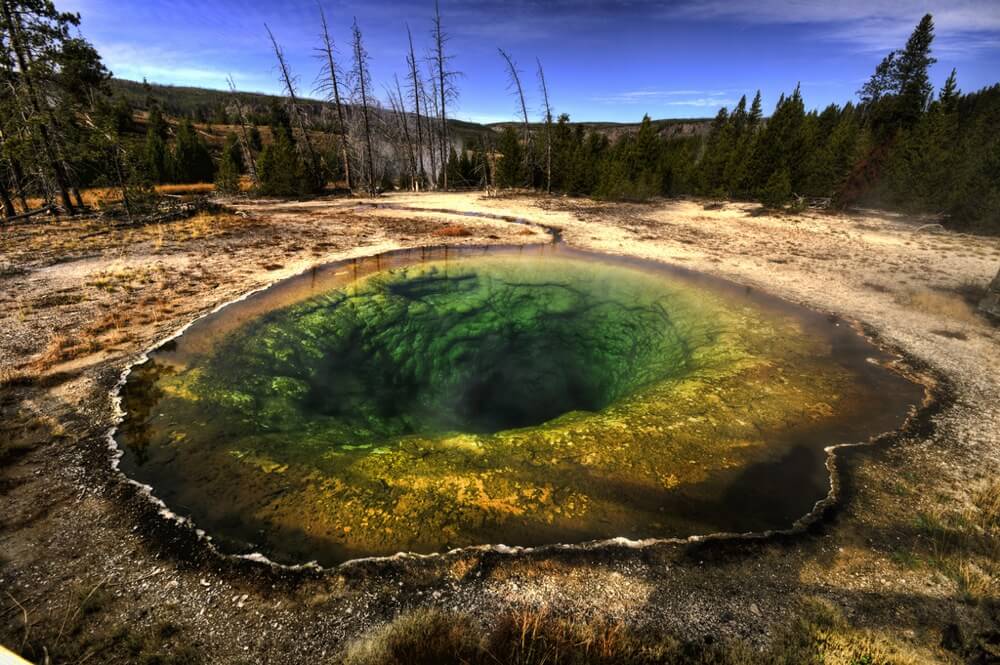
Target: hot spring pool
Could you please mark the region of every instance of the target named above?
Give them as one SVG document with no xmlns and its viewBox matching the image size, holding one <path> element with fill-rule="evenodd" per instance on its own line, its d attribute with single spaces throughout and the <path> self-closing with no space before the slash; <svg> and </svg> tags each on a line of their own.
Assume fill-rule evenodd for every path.
<svg viewBox="0 0 1000 665">
<path fill-rule="evenodd" d="M 802 308 L 712 278 L 637 260 L 615 258 L 555 246 L 412 250 L 326 266 L 267 289 L 201 320 L 134 367 L 123 390 L 124 419 L 117 433 L 123 471 L 214 538 L 224 552 L 259 552 L 278 562 L 335 564 L 349 559 L 407 551 L 426 553 L 475 544 L 532 545 L 581 542 L 612 537 L 647 538 L 789 527 L 829 491 L 824 448 L 897 428 L 923 389 L 875 363 L 884 356 L 849 327 Z"/>
</svg>

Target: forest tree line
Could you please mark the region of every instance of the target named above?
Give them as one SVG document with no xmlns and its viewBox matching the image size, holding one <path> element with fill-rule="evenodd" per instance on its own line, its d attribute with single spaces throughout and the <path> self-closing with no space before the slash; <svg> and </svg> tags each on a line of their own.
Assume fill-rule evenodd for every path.
<svg viewBox="0 0 1000 665">
<path fill-rule="evenodd" d="M 5 218 L 30 212 L 29 200 L 42 199 L 48 209 L 69 214 L 85 208 L 79 189 L 103 185 L 120 189 L 126 212 L 155 200 L 154 184 L 215 182 L 219 192 L 235 194 L 248 182 L 262 196 L 311 196 L 336 182 L 371 195 L 391 189 L 532 189 L 617 200 L 684 195 L 759 201 L 770 207 L 816 203 L 833 206 L 872 205 L 910 212 L 944 214 L 954 223 L 1000 232 L 1000 85 L 963 95 L 954 70 L 938 91 L 930 83 L 934 29 L 932 17 L 925 15 L 903 48 L 886 55 L 854 102 L 808 111 L 798 87 L 784 95 L 766 118 L 759 93 L 717 113 L 707 133 L 687 136 L 663 135 L 646 116 L 638 129 L 611 140 L 605 132 L 585 129 L 553 111 L 541 61 L 534 72 L 542 110 L 533 122 L 525 94 L 525 77 L 512 56 L 500 48 L 498 63 L 508 74 L 509 90 L 520 110 L 518 122 L 462 140 L 456 136 L 448 114 L 459 97 L 446 35 L 437 3 L 428 29 L 429 45 L 419 54 L 407 26 L 405 68 L 390 84 L 374 87 L 361 28 L 355 20 L 346 57 L 336 47 L 320 7 L 316 48 L 323 64 L 312 91 L 300 90 L 277 35 L 267 30 L 283 93 L 282 99 L 240 94 L 233 80 L 225 103 L 198 100 L 183 107 L 161 101 L 148 86 L 115 96 L 98 52 L 76 32 L 80 17 L 58 11 L 49 0 L 0 0 L 0 39 L 4 44 L 0 106 L 0 198 Z M 205 130 L 223 126 L 224 140 Z"/>
<path fill-rule="evenodd" d="M 721 108 L 706 136 L 661 138 L 647 115 L 638 130 L 611 143 L 605 135 L 571 125 L 565 114 L 553 125 L 535 130 L 536 142 L 528 143 L 509 125 L 498 138 L 498 151 L 508 157 L 497 165 L 498 186 L 546 187 L 544 149 L 551 146 L 552 191 L 617 200 L 644 200 L 654 196 L 694 195 L 714 198 L 759 201 L 770 207 L 806 204 L 812 200 L 830 206 L 869 205 L 916 213 L 944 214 L 955 224 L 1000 233 L 1000 84 L 964 95 L 959 89 L 954 69 L 938 91 L 933 89 L 929 74 L 934 28 L 931 15 L 923 17 L 904 47 L 887 55 L 860 91 L 858 103 L 832 104 L 821 110 L 807 111 L 799 87 L 781 97 L 769 118 L 764 117 L 759 90 L 750 102 L 744 95 L 733 109 Z M 522 157 L 524 150 L 535 151 L 529 160 Z"/>
</svg>

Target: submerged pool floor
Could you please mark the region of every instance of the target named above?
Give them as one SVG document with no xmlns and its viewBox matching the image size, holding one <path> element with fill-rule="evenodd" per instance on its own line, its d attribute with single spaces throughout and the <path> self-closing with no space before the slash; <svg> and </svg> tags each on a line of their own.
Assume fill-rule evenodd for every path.
<svg viewBox="0 0 1000 665">
<path fill-rule="evenodd" d="M 124 473 L 145 484 L 176 513 L 190 518 L 229 553 L 259 552 L 280 563 L 335 562 L 408 550 L 424 553 L 477 544 L 533 545 L 580 542 L 611 537 L 647 538 L 789 527 L 829 491 L 824 447 L 859 441 L 900 426 L 923 389 L 876 363 L 887 358 L 847 325 L 727 282 L 639 260 L 616 258 L 554 246 L 413 250 L 329 265 L 272 287 L 204 318 L 134 368 L 123 390 L 124 420 L 117 434 Z"/>
</svg>

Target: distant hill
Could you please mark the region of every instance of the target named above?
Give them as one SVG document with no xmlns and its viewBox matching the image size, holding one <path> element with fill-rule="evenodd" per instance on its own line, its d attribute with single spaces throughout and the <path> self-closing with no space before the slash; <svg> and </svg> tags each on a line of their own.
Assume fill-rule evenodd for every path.
<svg viewBox="0 0 1000 665">
<path fill-rule="evenodd" d="M 660 135 L 669 138 L 688 136 L 706 135 L 711 127 L 712 118 L 691 118 L 689 119 L 664 119 L 652 120 L 651 123 Z M 628 123 L 583 121 L 585 122 L 569 122 L 570 127 L 582 126 L 589 132 L 595 132 L 607 135 L 613 141 L 623 133 L 636 131 L 640 125 L 640 122 Z M 486 126 L 498 132 L 508 126 L 518 129 L 522 127 L 523 123 L 512 121 L 492 123 Z M 533 132 L 541 127 L 541 123 L 534 122 L 529 124 Z"/>
<path fill-rule="evenodd" d="M 202 123 L 226 124 L 228 110 L 233 102 L 230 92 L 203 88 L 138 82 L 124 79 L 112 79 L 111 86 L 113 93 L 126 99 L 134 108 L 145 109 L 150 99 L 155 100 L 167 115 L 177 117 L 186 116 Z M 702 135 L 708 132 L 712 119 L 695 118 L 691 119 L 664 119 L 652 121 L 660 134 L 672 137 Z M 449 126 L 454 137 L 466 141 L 495 134 L 508 125 L 520 128 L 521 124 L 513 121 L 487 124 L 480 124 L 463 120 L 449 119 Z M 251 114 L 264 117 L 273 103 L 283 101 L 282 97 L 260 93 L 240 92 L 240 97 Z M 583 122 L 570 125 L 582 125 L 586 130 L 607 134 L 613 141 L 623 133 L 637 130 L 639 123 Z M 332 121 L 335 111 L 333 103 L 307 98 L 302 100 L 302 107 L 310 117 L 322 121 Z M 540 123 L 533 123 L 532 129 L 540 128 Z"/>
</svg>

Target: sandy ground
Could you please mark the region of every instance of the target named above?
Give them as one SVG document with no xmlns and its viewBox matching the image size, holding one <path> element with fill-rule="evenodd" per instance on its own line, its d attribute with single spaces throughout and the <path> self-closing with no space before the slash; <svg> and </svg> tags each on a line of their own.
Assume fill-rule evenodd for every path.
<svg viewBox="0 0 1000 665">
<path fill-rule="evenodd" d="M 576 199 L 486 198 L 474 193 L 383 196 L 377 209 L 344 198 L 300 203 L 239 202 L 236 215 L 219 214 L 152 228 L 110 231 L 80 222 L 20 226 L 0 231 L 0 452 L 0 642 L 40 660 L 48 653 L 58 662 L 132 662 L 144 654 L 190 648 L 208 663 L 324 662 L 351 639 L 413 607 L 434 606 L 487 618 L 504 609 L 546 606 L 555 614 L 669 631 L 687 638 L 742 638 L 762 645 L 805 604 L 818 600 L 836 609 L 855 629 L 883 637 L 921 661 L 959 662 L 1000 631 L 996 516 L 987 506 L 1000 476 L 1000 333 L 971 307 L 1000 265 L 1000 239 L 919 230 L 917 221 L 881 214 L 769 216 L 737 203 L 706 211 L 703 202 L 676 201 L 637 205 L 599 203 Z M 426 244 L 547 242 L 542 228 L 443 211 L 515 217 L 558 229 L 572 246 L 661 260 L 714 274 L 859 323 L 936 381 L 940 401 L 919 428 L 843 461 L 844 503 L 811 533 L 783 539 L 523 554 L 468 550 L 434 558 L 373 562 L 325 572 L 280 570 L 219 556 L 189 531 L 156 516 L 154 507 L 112 471 L 104 435 L 113 421 L 109 392 L 124 366 L 181 325 L 242 294 L 321 262 Z"/>
</svg>

